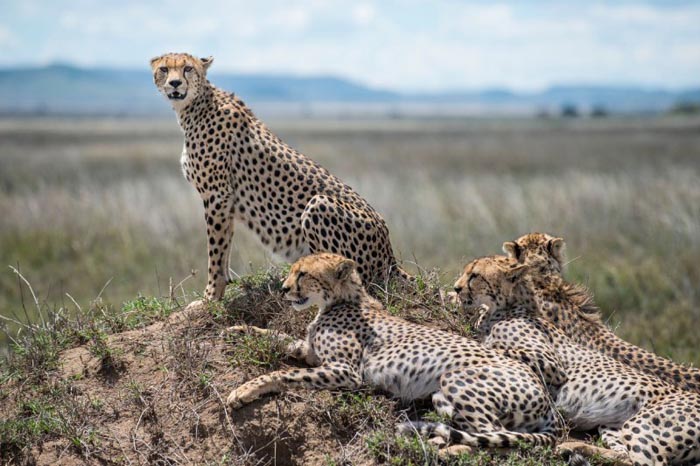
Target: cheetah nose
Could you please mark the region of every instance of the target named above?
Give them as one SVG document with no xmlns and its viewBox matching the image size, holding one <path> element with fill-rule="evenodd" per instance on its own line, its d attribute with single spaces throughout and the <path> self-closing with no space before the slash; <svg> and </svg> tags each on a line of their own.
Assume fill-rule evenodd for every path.
<svg viewBox="0 0 700 466">
<path fill-rule="evenodd" d="M 174 88 L 176 88 L 183 83 L 182 82 L 181 80 L 172 80 L 168 83 Z"/>
<path fill-rule="evenodd" d="M 457 294 L 461 293 L 461 292 L 463 289 L 463 287 L 457 286 L 456 287 L 455 285 L 454 290 Z"/>
<path fill-rule="evenodd" d="M 284 294 L 288 293 L 291 289 L 290 287 L 284 286 L 283 286 L 281 290 Z"/>
</svg>

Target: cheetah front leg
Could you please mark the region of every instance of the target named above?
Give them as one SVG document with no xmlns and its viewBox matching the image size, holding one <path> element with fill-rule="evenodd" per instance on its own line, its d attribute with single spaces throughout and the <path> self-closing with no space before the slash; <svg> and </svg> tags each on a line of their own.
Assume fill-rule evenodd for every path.
<svg viewBox="0 0 700 466">
<path fill-rule="evenodd" d="M 218 196 L 212 195 L 204 199 L 205 217 L 207 232 L 208 270 L 208 279 L 205 291 L 205 297 L 210 300 L 217 300 L 223 297 L 226 285 L 229 281 L 228 267 L 229 261 L 229 250 L 233 234 L 233 219 L 230 212 L 234 202 L 230 196 Z"/>
<path fill-rule="evenodd" d="M 354 389 L 360 387 L 362 380 L 356 368 L 347 363 L 339 362 L 332 362 L 319 367 L 303 369 L 292 369 L 273 372 L 256 378 L 245 383 L 232 391 L 227 399 L 228 405 L 235 409 L 251 402 L 266 394 L 273 393 L 279 393 L 295 387 L 322 389 L 332 389 L 337 388 Z"/>
<path fill-rule="evenodd" d="M 564 365 L 544 334 L 531 322 L 525 319 L 512 319 L 504 321 L 499 321 L 492 326 L 489 333 L 483 341 L 484 347 L 501 350 L 509 358 L 519 360 L 530 367 L 543 381 L 548 386 L 552 386 L 555 390 L 568 380 L 567 373 Z"/>
</svg>

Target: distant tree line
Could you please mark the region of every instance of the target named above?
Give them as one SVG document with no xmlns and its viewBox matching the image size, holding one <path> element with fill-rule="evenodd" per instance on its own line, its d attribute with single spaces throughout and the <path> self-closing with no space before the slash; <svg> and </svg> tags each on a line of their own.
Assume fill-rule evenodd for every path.
<svg viewBox="0 0 700 466">
<path fill-rule="evenodd" d="M 695 115 L 700 114 L 700 102 L 694 102 L 689 101 L 685 102 L 680 102 L 674 105 L 669 111 L 670 114 L 677 115 Z"/>
<path fill-rule="evenodd" d="M 571 103 L 565 103 L 559 108 L 558 112 L 553 112 L 547 109 L 542 109 L 536 113 L 539 118 L 548 118 L 557 116 L 564 118 L 578 118 L 586 115 L 592 118 L 603 118 L 607 117 L 611 114 L 604 105 L 598 104 L 591 107 L 590 111 L 586 113 L 579 109 L 578 105 Z"/>
<path fill-rule="evenodd" d="M 580 109 L 576 104 L 570 103 L 565 103 L 560 106 L 558 110 L 552 110 L 545 108 L 539 110 L 536 115 L 540 118 L 550 118 L 554 117 L 567 118 L 577 118 L 587 116 L 591 118 L 604 118 L 608 117 L 612 114 L 605 105 L 599 104 L 593 105 L 587 112 Z M 672 115 L 700 115 L 700 102 L 690 101 L 683 101 L 675 104 L 665 112 Z"/>
</svg>

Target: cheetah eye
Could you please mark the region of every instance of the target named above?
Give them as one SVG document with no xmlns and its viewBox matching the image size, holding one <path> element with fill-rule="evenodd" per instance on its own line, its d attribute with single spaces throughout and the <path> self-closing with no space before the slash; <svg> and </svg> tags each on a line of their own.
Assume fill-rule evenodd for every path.
<svg viewBox="0 0 700 466">
<path fill-rule="evenodd" d="M 164 67 L 161 67 L 159 68 L 161 72 L 166 73 L 168 70 L 168 68 L 163 66 Z"/>
<path fill-rule="evenodd" d="M 191 72 L 193 70 L 192 66 L 185 66 L 184 68 L 184 72 Z"/>
<path fill-rule="evenodd" d="M 298 279 L 300 279 L 308 273 L 304 272 L 299 272 L 298 275 Z"/>
<path fill-rule="evenodd" d="M 472 274 L 469 278 L 467 284 L 467 286 L 470 290 L 473 285 L 476 279 L 481 278 L 481 276 L 477 274 Z"/>
</svg>

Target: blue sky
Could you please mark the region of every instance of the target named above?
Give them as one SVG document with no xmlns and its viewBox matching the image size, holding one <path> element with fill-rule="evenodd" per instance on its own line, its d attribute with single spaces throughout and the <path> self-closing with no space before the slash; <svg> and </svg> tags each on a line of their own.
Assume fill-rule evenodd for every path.
<svg viewBox="0 0 700 466">
<path fill-rule="evenodd" d="M 345 77 L 376 87 L 408 91 L 426 91 L 505 87 L 520 90 L 536 90 L 556 83 L 632 84 L 676 89 L 700 85 L 700 2 L 661 1 L 515 1 L 511 2 L 483 1 L 469 2 L 453 0 L 401 1 L 165 0 L 160 2 L 99 0 L 4 0 L 0 22 L 0 66 L 37 65 L 60 61 L 89 66 L 147 67 L 148 58 L 166 51 L 183 51 L 214 56 L 216 71 L 290 73 L 304 75 L 327 74 Z"/>
</svg>

